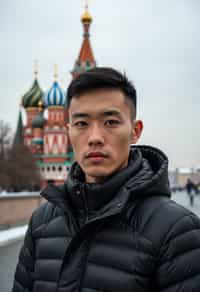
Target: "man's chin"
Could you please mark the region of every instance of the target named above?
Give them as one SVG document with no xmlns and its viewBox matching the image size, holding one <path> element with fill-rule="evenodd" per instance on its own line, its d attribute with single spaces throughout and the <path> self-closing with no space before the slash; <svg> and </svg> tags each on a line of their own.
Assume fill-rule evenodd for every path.
<svg viewBox="0 0 200 292">
<path fill-rule="evenodd" d="M 85 171 L 86 179 L 89 182 L 96 182 L 96 183 L 105 181 L 107 177 L 110 177 L 108 176 L 112 175 L 113 171 L 103 170 L 104 169 L 100 170 L 98 169 L 93 167 L 93 168 L 88 171 Z"/>
</svg>

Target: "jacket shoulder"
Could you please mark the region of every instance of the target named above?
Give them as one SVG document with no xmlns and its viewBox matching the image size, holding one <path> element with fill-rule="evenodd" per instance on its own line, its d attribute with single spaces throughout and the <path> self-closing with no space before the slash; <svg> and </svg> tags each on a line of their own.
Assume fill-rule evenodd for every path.
<svg viewBox="0 0 200 292">
<path fill-rule="evenodd" d="M 45 224 L 46 224 L 55 218 L 63 215 L 63 211 L 59 208 L 53 204 L 49 202 L 45 202 L 35 210 L 32 215 L 31 220 L 31 225 L 33 233 L 38 227 L 39 227 Z"/>
<path fill-rule="evenodd" d="M 200 219 L 193 213 L 189 210 L 178 204 L 170 198 L 161 196 L 153 196 L 146 199 L 141 200 L 137 205 L 137 207 L 130 219 L 135 230 L 146 238 L 150 240 L 156 248 L 156 249 L 160 249 L 162 245 L 166 239 L 174 238 L 179 235 L 194 230 L 200 229 Z"/>
</svg>

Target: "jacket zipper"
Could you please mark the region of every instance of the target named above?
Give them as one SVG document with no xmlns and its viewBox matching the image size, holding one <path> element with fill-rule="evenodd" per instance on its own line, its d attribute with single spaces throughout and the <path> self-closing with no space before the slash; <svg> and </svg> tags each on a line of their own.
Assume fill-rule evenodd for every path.
<svg viewBox="0 0 200 292">
<path fill-rule="evenodd" d="M 87 201 L 86 196 L 86 192 L 85 185 L 83 184 L 79 187 L 81 187 L 80 191 L 83 199 L 85 214 L 85 218 L 84 222 L 85 221 L 84 223 L 86 224 L 88 222 L 89 218 L 89 210 Z"/>
</svg>

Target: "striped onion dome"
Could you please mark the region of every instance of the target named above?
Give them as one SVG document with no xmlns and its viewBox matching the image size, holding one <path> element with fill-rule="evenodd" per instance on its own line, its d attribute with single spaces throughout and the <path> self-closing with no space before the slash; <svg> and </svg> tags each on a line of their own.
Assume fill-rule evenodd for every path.
<svg viewBox="0 0 200 292">
<path fill-rule="evenodd" d="M 52 106 L 64 106 L 65 104 L 65 96 L 64 92 L 57 81 L 54 81 L 53 85 L 52 86 L 48 92 L 44 95 L 44 103 L 47 107 Z"/>
<path fill-rule="evenodd" d="M 39 105 L 42 101 L 43 94 L 44 94 L 42 90 L 39 85 L 37 78 L 36 77 L 32 86 L 28 92 L 24 94 L 24 96 L 22 98 L 22 106 L 25 108 L 34 107 L 38 107 Z"/>
</svg>

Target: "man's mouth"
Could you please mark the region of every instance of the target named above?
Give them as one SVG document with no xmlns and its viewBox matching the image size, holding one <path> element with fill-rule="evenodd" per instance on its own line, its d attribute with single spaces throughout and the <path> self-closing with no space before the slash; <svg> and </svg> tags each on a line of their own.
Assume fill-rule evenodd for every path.
<svg viewBox="0 0 200 292">
<path fill-rule="evenodd" d="M 102 152 L 97 151 L 95 152 L 90 152 L 86 155 L 86 159 L 87 157 L 90 161 L 98 163 L 98 162 L 102 162 L 107 156 L 106 154 Z"/>
</svg>

